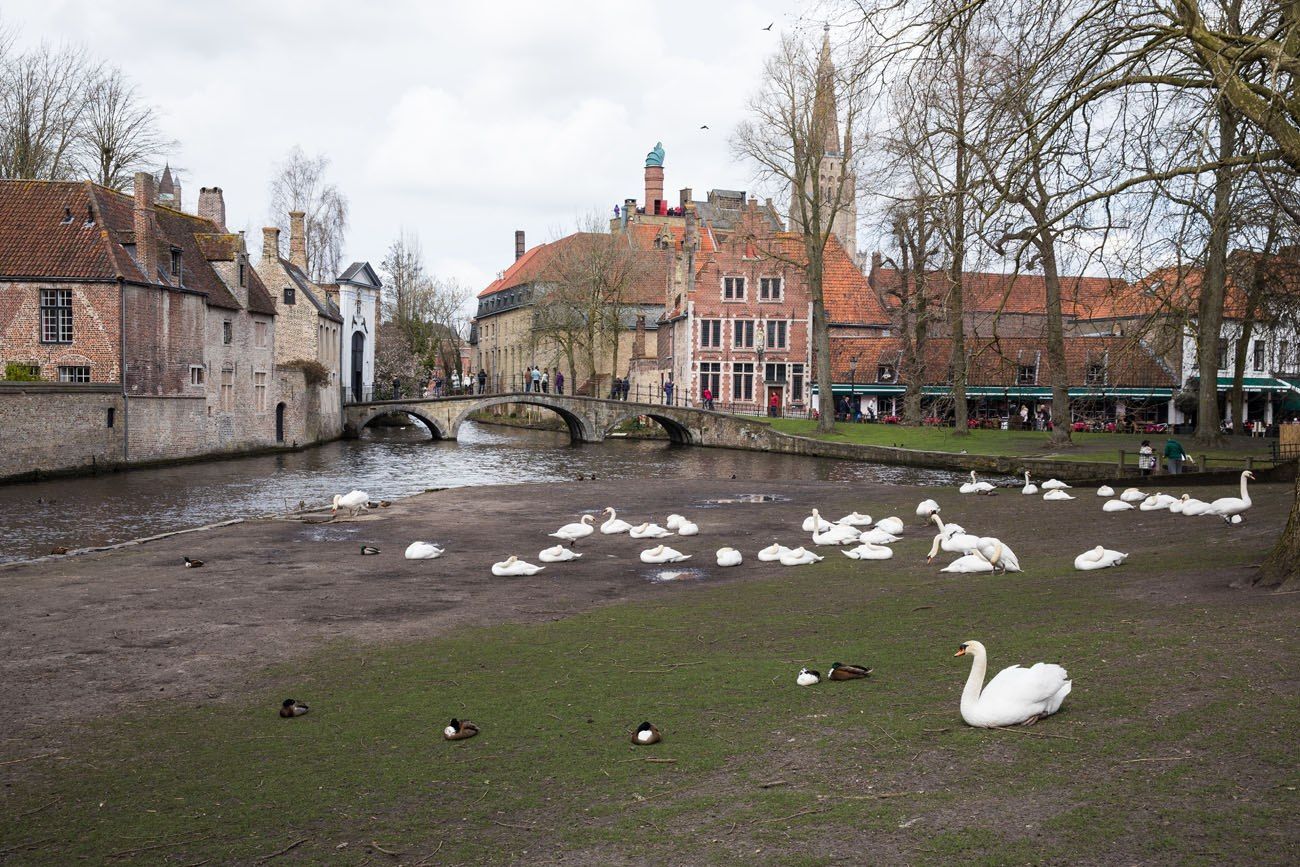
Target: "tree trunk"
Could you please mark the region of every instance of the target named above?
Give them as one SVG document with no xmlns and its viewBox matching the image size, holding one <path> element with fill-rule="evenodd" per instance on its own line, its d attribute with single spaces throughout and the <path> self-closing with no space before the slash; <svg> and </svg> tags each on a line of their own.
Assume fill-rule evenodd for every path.
<svg viewBox="0 0 1300 867">
<path fill-rule="evenodd" d="M 1045 224 L 1045 210 L 1032 214 L 1041 228 L 1035 237 L 1043 268 L 1047 319 L 1047 350 L 1052 371 L 1051 381 L 1052 395 L 1052 422 L 1050 436 L 1051 445 L 1058 448 L 1071 446 L 1071 417 L 1068 394 L 1069 380 L 1064 344 L 1060 282 L 1055 254 L 1054 234 Z"/>
<path fill-rule="evenodd" d="M 1199 395 L 1196 440 L 1203 445 L 1219 440 L 1221 419 L 1218 404 L 1218 346 L 1221 334 L 1226 280 L 1227 255 L 1231 214 L 1232 168 L 1224 166 L 1215 170 L 1214 197 L 1206 262 L 1197 312 Z M 1219 132 L 1218 157 L 1226 160 L 1235 153 L 1236 129 L 1234 119 L 1225 106 L 1219 110 Z"/>
<path fill-rule="evenodd" d="M 1244 377 L 1253 327 L 1247 310 L 1247 318 L 1243 321 L 1241 331 L 1234 354 L 1234 369 L 1230 397 L 1231 415 L 1233 427 L 1233 434 L 1240 436 L 1248 436 L 1249 432 L 1243 422 L 1245 405 Z"/>
<path fill-rule="evenodd" d="M 1273 549 L 1263 563 L 1254 582 L 1254 586 L 1272 588 L 1287 588 L 1300 582 L 1300 470 L 1298 470 L 1292 507 L 1287 525 Z"/>
</svg>

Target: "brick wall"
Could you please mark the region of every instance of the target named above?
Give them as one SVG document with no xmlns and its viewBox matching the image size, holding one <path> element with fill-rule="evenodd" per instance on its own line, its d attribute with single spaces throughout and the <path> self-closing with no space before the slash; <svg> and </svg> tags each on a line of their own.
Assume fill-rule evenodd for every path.
<svg viewBox="0 0 1300 867">
<path fill-rule="evenodd" d="M 209 453 L 208 433 L 210 426 L 204 399 L 202 395 L 195 397 L 148 396 L 130 396 L 127 408 L 129 416 L 129 448 L 128 457 L 131 462 L 142 462 L 200 456 Z"/>
<path fill-rule="evenodd" d="M 119 288 L 116 282 L 92 283 L 8 282 L 0 284 L 0 377 L 7 362 L 38 365 L 43 379 L 57 382 L 59 365 L 89 366 L 92 383 L 119 382 Z M 62 289 L 72 291 L 73 339 L 71 344 L 41 342 L 40 289 Z"/>
<path fill-rule="evenodd" d="M 0 479 L 32 473 L 109 466 L 120 463 L 124 457 L 124 426 L 121 394 L 116 386 L 69 386 L 13 383 L 0 385 Z M 113 412 L 113 428 L 107 427 L 110 408 Z"/>
<path fill-rule="evenodd" d="M 128 285 L 125 290 L 126 318 L 126 388 L 130 395 L 176 396 L 189 394 L 190 367 L 204 364 L 204 349 L 206 317 L 206 301 L 203 295 Z"/>
</svg>

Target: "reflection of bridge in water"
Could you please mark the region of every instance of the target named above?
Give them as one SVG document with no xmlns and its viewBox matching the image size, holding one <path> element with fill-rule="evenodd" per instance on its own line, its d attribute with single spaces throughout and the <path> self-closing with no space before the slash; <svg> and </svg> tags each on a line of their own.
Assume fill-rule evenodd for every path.
<svg viewBox="0 0 1300 867">
<path fill-rule="evenodd" d="M 667 405 L 529 392 L 483 395 L 467 395 L 424 399 L 359 402 L 344 404 L 345 435 L 356 439 L 364 427 L 376 418 L 389 413 L 405 413 L 423 422 L 437 439 L 456 439 L 460 426 L 471 413 L 504 404 L 523 404 L 549 409 L 564 421 L 574 442 L 601 442 L 618 426 L 632 419 L 647 417 L 660 424 L 673 443 L 746 448 L 764 448 L 775 434 L 767 424 L 711 411 Z"/>
</svg>

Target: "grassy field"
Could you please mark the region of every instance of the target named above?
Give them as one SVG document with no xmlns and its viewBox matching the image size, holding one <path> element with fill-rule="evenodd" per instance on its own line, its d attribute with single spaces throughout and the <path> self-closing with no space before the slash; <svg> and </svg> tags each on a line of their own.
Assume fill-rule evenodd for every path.
<svg viewBox="0 0 1300 867">
<path fill-rule="evenodd" d="M 803 419 L 771 419 L 774 429 L 788 434 L 821 438 L 832 441 L 946 452 L 967 451 L 972 454 L 1013 455 L 1100 462 L 1117 461 L 1119 449 L 1127 451 L 1127 464 L 1135 465 L 1137 452 L 1143 439 L 1150 440 L 1157 453 L 1161 454 L 1168 435 L 1154 434 L 1072 433 L 1073 448 L 1055 451 L 1049 446 L 1047 433 L 1032 431 L 973 430 L 963 437 L 955 436 L 951 427 L 907 427 L 898 425 L 837 423 L 833 432 L 825 435 L 817 433 L 815 421 Z M 1271 457 L 1270 441 L 1256 438 L 1233 439 L 1223 448 L 1201 449 L 1193 447 L 1189 437 L 1178 436 L 1179 440 L 1198 461 L 1203 453 L 1212 459 L 1211 468 L 1220 468 L 1225 465 L 1214 460 L 1231 461 L 1239 466 L 1247 455 L 1260 459 Z"/>
<path fill-rule="evenodd" d="M 1275 597 L 1223 589 L 1223 574 L 1258 559 L 1258 551 L 1232 544 L 1198 549 L 1192 570 L 1186 541 L 1167 538 L 1118 571 L 1073 573 L 1067 555 L 1036 552 L 1031 576 L 942 576 L 917 563 L 918 536 L 904 559 L 866 565 L 833 554 L 823 563 L 723 587 L 697 586 L 648 603 L 621 603 L 552 622 L 471 629 L 416 643 L 328 646 L 308 660 L 259 673 L 251 690 L 229 701 L 198 706 L 161 704 L 91 725 L 74 750 L 42 758 L 8 743 L 0 847 L 4 863 L 250 863 L 288 849 L 269 863 L 438 864 L 524 861 L 575 864 L 1071 863 L 1295 863 L 1297 843 L 1296 700 L 1293 606 Z M 957 703 L 970 663 L 951 655 L 969 637 L 989 645 L 992 669 L 1044 659 L 1066 664 L 1076 684 L 1061 714 L 1015 732 L 974 730 L 962 725 Z M 800 665 L 826 668 L 835 660 L 875 666 L 871 680 L 800 689 L 793 682 Z M 452 714 L 480 723 L 484 734 L 468 742 L 444 743 L 439 732 Z M 631 746 L 627 733 L 644 718 L 660 725 L 665 741 L 649 749 Z M 286 722 L 274 713 L 285 694 L 312 703 L 309 716 Z"/>
</svg>

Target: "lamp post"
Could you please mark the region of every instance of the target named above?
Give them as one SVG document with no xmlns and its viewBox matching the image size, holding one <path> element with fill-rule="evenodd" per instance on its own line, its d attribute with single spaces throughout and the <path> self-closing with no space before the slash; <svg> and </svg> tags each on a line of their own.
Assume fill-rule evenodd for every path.
<svg viewBox="0 0 1300 867">
<path fill-rule="evenodd" d="M 756 325 L 758 330 L 756 348 L 758 363 L 758 371 L 759 381 L 763 386 L 756 397 L 756 402 L 761 401 L 765 407 L 767 406 L 766 383 L 766 376 L 764 360 L 765 356 L 765 324 L 760 320 Z M 768 415 L 772 414 L 770 408 L 767 408 Z"/>
<path fill-rule="evenodd" d="M 849 364 L 851 378 L 850 405 L 850 421 L 856 415 L 856 411 L 854 407 L 858 400 L 856 393 L 856 373 L 858 362 L 858 357 L 850 357 Z"/>
</svg>

